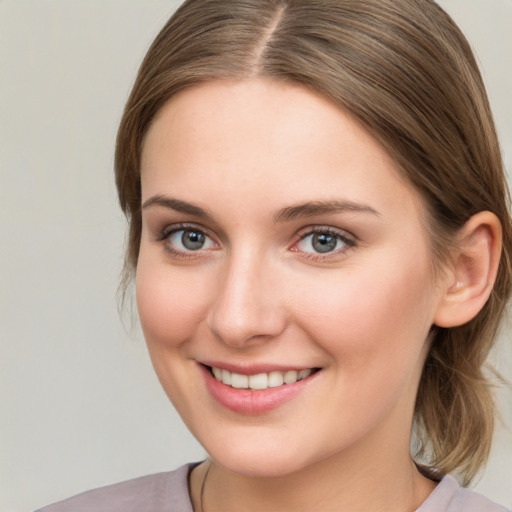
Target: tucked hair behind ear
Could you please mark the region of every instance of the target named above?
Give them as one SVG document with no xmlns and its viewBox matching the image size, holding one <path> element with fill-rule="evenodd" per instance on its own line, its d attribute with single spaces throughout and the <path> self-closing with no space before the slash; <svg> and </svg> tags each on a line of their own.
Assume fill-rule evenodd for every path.
<svg viewBox="0 0 512 512">
<path fill-rule="evenodd" d="M 327 98 L 358 120 L 387 150 L 411 184 L 420 192 L 428 210 L 427 224 L 435 269 L 446 261 L 456 233 L 473 214 L 487 210 L 496 214 L 503 225 L 503 254 L 492 296 L 477 317 L 466 325 L 451 329 L 433 328 L 432 345 L 420 383 L 416 406 L 416 426 L 420 457 L 430 467 L 443 473 L 458 471 L 467 484 L 488 458 L 495 412 L 489 383 L 482 369 L 494 339 L 510 291 L 511 277 L 512 232 L 507 187 L 497 138 L 482 79 L 468 43 L 453 21 L 433 0 L 187 0 L 159 33 L 144 59 L 124 113 L 118 133 L 115 166 L 120 203 L 130 223 L 124 282 L 129 282 L 136 267 L 141 233 L 140 160 L 144 137 L 153 118 L 168 99 L 181 90 L 201 82 L 224 79 L 241 80 L 258 77 L 298 83 Z"/>
</svg>

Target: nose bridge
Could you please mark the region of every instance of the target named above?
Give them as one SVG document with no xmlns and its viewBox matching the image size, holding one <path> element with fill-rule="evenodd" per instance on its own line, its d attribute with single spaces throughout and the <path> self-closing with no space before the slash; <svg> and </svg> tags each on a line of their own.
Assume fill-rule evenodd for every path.
<svg viewBox="0 0 512 512">
<path fill-rule="evenodd" d="M 217 292 L 210 309 L 208 317 L 208 324 L 214 335 L 225 343 L 233 346 L 242 347 L 249 343 L 266 340 L 277 335 L 285 328 L 285 314 L 281 307 L 277 291 L 273 285 L 273 278 L 272 265 L 265 253 L 247 245 L 242 248 L 232 250 L 225 264 L 225 271 L 220 274 Z"/>
</svg>

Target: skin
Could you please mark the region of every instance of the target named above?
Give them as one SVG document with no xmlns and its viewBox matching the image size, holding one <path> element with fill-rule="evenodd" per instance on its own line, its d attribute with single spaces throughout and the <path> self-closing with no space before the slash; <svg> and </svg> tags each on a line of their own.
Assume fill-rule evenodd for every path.
<svg viewBox="0 0 512 512">
<path fill-rule="evenodd" d="M 326 100 L 298 86 L 259 80 L 240 82 L 215 82 L 196 86 L 176 95 L 163 107 L 150 127 L 143 149 L 142 172 L 143 227 L 136 281 L 138 310 L 150 354 L 161 384 L 187 425 L 208 452 L 211 461 L 195 469 L 191 477 L 191 497 L 197 510 L 207 464 L 211 464 L 203 500 L 208 512 L 219 510 L 352 510 L 414 511 L 426 498 L 436 484 L 420 475 L 412 462 L 409 449 L 414 402 L 422 367 L 428 350 L 428 334 L 438 315 L 447 314 L 446 290 L 454 290 L 455 274 L 447 271 L 435 282 L 424 221 L 425 209 L 416 191 L 399 176 L 396 166 L 379 144 L 356 122 Z M 295 398 L 264 414 L 248 415 L 227 410 L 209 395 L 198 362 L 207 360 L 246 366 L 260 363 L 320 369 Z M 278 212 L 293 205 L 333 201 L 349 203 L 353 208 L 307 214 L 299 208 L 291 218 L 275 218 Z M 334 232 L 350 242 L 337 241 L 335 250 L 319 254 L 312 243 L 311 229 Z M 182 223 L 207 235 L 204 248 L 192 251 L 179 244 L 183 231 L 171 236 L 168 231 L 183 229 Z M 208 218 L 162 205 L 162 198 L 182 201 L 208 212 Z"/>
</svg>

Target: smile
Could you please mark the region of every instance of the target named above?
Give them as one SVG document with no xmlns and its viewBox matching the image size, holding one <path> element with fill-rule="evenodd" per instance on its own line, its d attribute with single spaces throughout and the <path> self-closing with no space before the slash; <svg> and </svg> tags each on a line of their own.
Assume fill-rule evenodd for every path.
<svg viewBox="0 0 512 512">
<path fill-rule="evenodd" d="M 210 371 L 217 381 L 233 388 L 240 389 L 263 390 L 270 388 L 274 388 L 295 383 L 310 376 L 314 371 L 314 369 L 303 369 L 298 371 L 294 370 L 282 371 L 273 371 L 266 373 L 261 373 L 250 375 L 246 375 L 228 371 L 228 370 L 215 367 L 211 367 Z"/>
<path fill-rule="evenodd" d="M 266 367 L 256 365 L 250 369 L 246 368 L 242 369 L 228 364 L 229 370 L 213 362 L 209 364 L 202 362 L 199 366 L 207 389 L 211 397 L 222 407 L 239 414 L 256 415 L 265 414 L 281 406 L 297 397 L 306 387 L 315 386 L 322 368 L 278 368 Z"/>
</svg>

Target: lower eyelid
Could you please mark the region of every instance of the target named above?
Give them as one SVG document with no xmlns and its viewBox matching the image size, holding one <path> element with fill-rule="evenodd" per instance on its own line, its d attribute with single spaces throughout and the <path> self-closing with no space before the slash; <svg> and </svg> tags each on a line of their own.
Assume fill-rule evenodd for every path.
<svg viewBox="0 0 512 512">
<path fill-rule="evenodd" d="M 301 258 L 312 261 L 326 261 L 342 257 L 349 251 L 358 245 L 355 236 L 350 236 L 345 232 L 341 232 L 332 228 L 319 226 L 315 228 L 313 227 L 307 228 L 299 234 L 299 240 L 294 242 L 290 249 L 293 252 L 301 254 Z M 323 253 L 315 251 L 305 250 L 298 247 L 301 242 L 310 236 L 314 236 L 316 234 L 326 234 L 335 237 L 343 246 Z"/>
<path fill-rule="evenodd" d="M 194 225 L 184 224 L 167 226 L 157 234 L 156 241 L 163 246 L 164 250 L 170 255 L 172 259 L 181 260 L 192 260 L 201 259 L 211 254 L 211 251 L 217 250 L 221 245 L 210 235 L 206 229 Z M 195 250 L 180 246 L 184 242 L 172 243 L 172 238 L 177 234 L 188 231 L 197 232 L 202 234 L 206 237 L 205 247 L 201 247 Z"/>
</svg>

